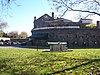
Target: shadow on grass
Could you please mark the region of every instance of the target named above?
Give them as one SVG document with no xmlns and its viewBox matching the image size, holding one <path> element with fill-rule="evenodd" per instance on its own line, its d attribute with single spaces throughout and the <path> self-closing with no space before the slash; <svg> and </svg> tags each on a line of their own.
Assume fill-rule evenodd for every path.
<svg viewBox="0 0 100 75">
<path fill-rule="evenodd" d="M 71 67 L 72 68 L 67 68 L 63 70 L 58 71 L 51 73 L 50 73 L 46 75 L 51 75 L 63 72 L 70 70 L 76 69 L 76 68 L 87 65 L 93 62 L 97 62 L 100 61 L 100 59 L 93 59 L 95 60 L 90 60 L 85 63 Z"/>
<path fill-rule="evenodd" d="M 4 72 L 6 70 L 10 69 L 12 67 L 10 66 L 6 63 L 16 60 L 16 58 L 7 58 L 5 59 L 0 59 L 0 71 Z"/>
<path fill-rule="evenodd" d="M 13 47 L 23 48 L 34 49 L 49 49 L 49 47 L 37 46 L 39 47 L 35 46 L 25 46 L 17 45 L 13 45 Z"/>
</svg>

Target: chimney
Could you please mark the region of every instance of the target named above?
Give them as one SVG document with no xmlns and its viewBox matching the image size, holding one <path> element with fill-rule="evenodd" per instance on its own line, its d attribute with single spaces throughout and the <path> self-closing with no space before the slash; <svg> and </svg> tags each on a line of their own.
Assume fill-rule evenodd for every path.
<svg viewBox="0 0 100 75">
<path fill-rule="evenodd" d="M 52 12 L 52 17 L 54 20 L 54 12 Z"/>
<path fill-rule="evenodd" d="M 100 21 L 97 21 L 97 28 L 99 28 L 100 30 Z"/>
<path fill-rule="evenodd" d="M 34 20 L 33 22 L 34 28 L 38 27 L 36 26 L 36 22 L 35 19 L 36 21 L 36 16 L 34 16 Z"/>
<path fill-rule="evenodd" d="M 34 16 L 34 22 L 36 20 L 36 16 Z"/>
</svg>

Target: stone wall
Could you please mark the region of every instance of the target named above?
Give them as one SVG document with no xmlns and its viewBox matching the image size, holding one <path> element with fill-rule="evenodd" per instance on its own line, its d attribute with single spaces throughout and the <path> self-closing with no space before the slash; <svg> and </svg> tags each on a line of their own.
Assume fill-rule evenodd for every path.
<svg viewBox="0 0 100 75">
<path fill-rule="evenodd" d="M 43 30 L 36 30 L 35 32 L 35 30 L 31 33 L 35 34 L 42 33 L 48 33 L 48 38 L 47 39 L 43 39 L 43 40 L 48 41 L 64 41 L 68 43 L 68 47 L 99 47 L 100 45 L 100 29 L 85 29 L 87 28 L 83 29 L 82 28 L 78 29 L 65 29 L 67 28 L 63 29 L 65 28 L 59 29 L 55 28 L 57 29 L 51 29 L 45 30 L 47 29 Z"/>
</svg>

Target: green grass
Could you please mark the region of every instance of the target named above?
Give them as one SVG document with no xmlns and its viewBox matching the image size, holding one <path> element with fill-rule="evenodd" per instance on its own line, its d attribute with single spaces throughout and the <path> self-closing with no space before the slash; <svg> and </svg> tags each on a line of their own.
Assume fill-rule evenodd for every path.
<svg viewBox="0 0 100 75">
<path fill-rule="evenodd" d="M 0 47 L 0 75 L 89 75 L 89 73 L 92 73 L 94 75 L 100 75 L 100 49 L 73 49 L 73 51 L 71 52 L 42 52 L 42 50 L 36 51 L 38 50 L 32 49 L 27 49 L 17 48 L 1 49 Z"/>
</svg>

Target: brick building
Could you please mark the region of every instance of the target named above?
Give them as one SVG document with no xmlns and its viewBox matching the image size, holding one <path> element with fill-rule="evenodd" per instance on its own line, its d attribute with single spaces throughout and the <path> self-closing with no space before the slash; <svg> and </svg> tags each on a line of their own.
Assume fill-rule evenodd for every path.
<svg viewBox="0 0 100 75">
<path fill-rule="evenodd" d="M 54 13 L 52 13 L 52 16 L 47 15 L 49 14 L 44 14 L 44 15 L 37 19 L 36 18 L 35 16 L 34 19 L 34 27 L 31 32 L 32 32 L 32 36 L 30 37 L 32 40 L 33 45 L 36 45 L 38 42 L 38 44 L 43 46 L 47 45 L 47 42 L 50 41 L 63 41 L 68 43 L 68 47 L 72 48 L 73 47 L 99 47 L 100 45 L 100 25 L 98 20 L 97 22 L 97 26 L 94 28 L 86 28 L 85 24 L 86 25 L 87 24 L 91 24 L 92 22 L 92 20 L 90 19 L 80 19 L 80 21 L 78 22 L 74 22 L 70 20 L 62 18 L 60 18 L 54 19 Z"/>
</svg>

